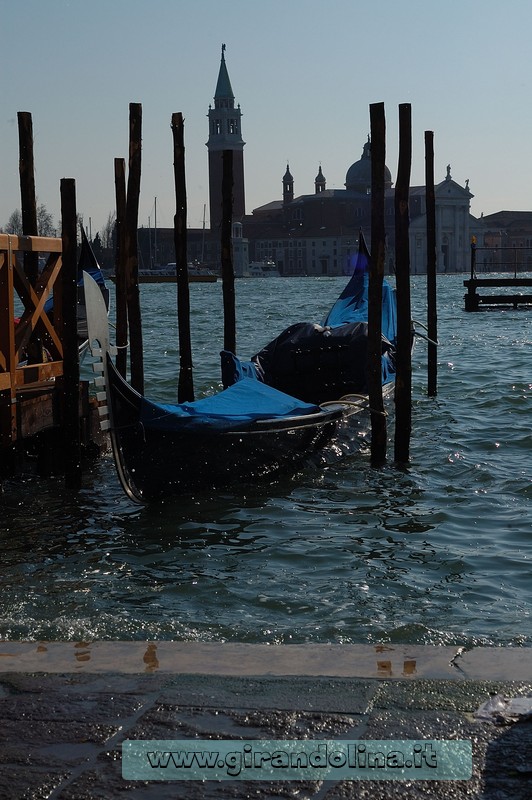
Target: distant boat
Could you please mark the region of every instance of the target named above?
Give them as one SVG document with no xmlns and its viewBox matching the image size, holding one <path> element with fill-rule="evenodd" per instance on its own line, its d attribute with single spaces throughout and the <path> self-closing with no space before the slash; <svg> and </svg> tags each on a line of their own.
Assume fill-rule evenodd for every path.
<svg viewBox="0 0 532 800">
<path fill-rule="evenodd" d="M 139 269 L 138 276 L 139 283 L 176 283 L 177 279 L 176 270 L 176 262 L 167 264 L 165 267 L 150 269 Z M 217 278 L 216 274 L 204 267 L 194 264 L 188 264 L 188 271 L 189 283 L 202 282 L 216 282 Z M 111 280 L 116 284 L 116 276 L 112 275 Z"/>
<path fill-rule="evenodd" d="M 254 261 L 249 264 L 248 273 L 248 277 L 279 277 L 279 272 L 276 263 L 270 260 L 264 260 L 262 261 Z"/>
</svg>

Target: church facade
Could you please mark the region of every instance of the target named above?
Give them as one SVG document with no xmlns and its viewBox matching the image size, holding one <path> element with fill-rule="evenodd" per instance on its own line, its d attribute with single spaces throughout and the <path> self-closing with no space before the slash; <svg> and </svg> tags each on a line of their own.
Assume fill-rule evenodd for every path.
<svg viewBox="0 0 532 800">
<path fill-rule="evenodd" d="M 250 252 L 255 260 L 274 260 L 282 275 L 340 275 L 349 273 L 358 248 L 358 236 L 361 229 L 368 243 L 371 239 L 371 145 L 369 140 L 364 144 L 361 158 L 347 169 L 344 189 L 328 189 L 321 165 L 314 181 L 314 193 L 295 196 L 294 180 L 288 165 L 282 180 L 283 198 L 261 206 L 244 218 L 244 236 L 248 239 Z M 463 187 L 453 180 L 448 166 L 446 178 L 436 186 L 437 269 L 441 272 L 461 272 L 469 269 L 471 236 L 478 233 L 478 223 L 470 214 L 471 194 L 467 184 Z M 410 239 L 411 273 L 426 273 L 427 252 L 425 187 L 413 186 L 410 190 Z M 385 189 L 386 270 L 394 272 L 395 234 L 395 194 L 390 170 L 386 167 Z"/>
<path fill-rule="evenodd" d="M 208 230 L 187 229 L 189 262 L 200 262 L 217 271 L 220 267 L 220 236 L 222 201 L 222 152 L 227 149 L 233 150 L 233 260 L 236 276 L 248 276 L 250 262 L 275 262 L 279 273 L 286 276 L 335 276 L 349 273 L 357 253 L 359 232 L 363 232 L 369 245 L 371 238 L 371 144 L 369 139 L 363 144 L 360 158 L 347 167 L 344 186 L 340 188 L 329 188 L 321 164 L 314 178 L 307 181 L 308 193 L 299 194 L 294 190 L 301 176 L 293 177 L 289 165 L 279 171 L 279 196 L 247 214 L 245 206 L 244 153 L 240 105 L 236 105 L 225 59 L 225 45 L 223 45 L 214 101 L 208 112 L 208 141 L 210 226 Z M 443 273 L 468 272 L 471 261 L 471 242 L 474 236 L 482 247 L 487 235 L 491 244 L 497 230 L 500 239 L 504 221 L 495 215 L 488 218 L 475 219 L 470 213 L 471 194 L 468 179 L 463 185 L 452 177 L 450 164 L 445 175 L 435 186 L 437 271 Z M 409 193 L 411 274 L 425 273 L 427 264 L 426 193 L 424 186 L 412 186 Z M 395 266 L 395 193 L 391 171 L 386 167 L 385 183 L 386 272 L 393 273 Z M 173 230 L 158 230 L 157 263 L 164 264 L 173 260 Z M 527 220 L 521 219 L 511 222 L 522 240 L 532 241 L 532 213 Z M 154 261 L 148 252 L 148 232 L 140 229 L 141 262 L 146 266 Z"/>
<path fill-rule="evenodd" d="M 367 241 L 371 241 L 371 144 L 369 140 L 363 145 L 361 157 L 347 168 L 344 188 L 328 188 L 321 164 L 313 183 L 313 190 L 307 194 L 295 194 L 295 181 L 288 165 L 280 183 L 281 196 L 253 210 L 251 214 L 245 214 L 244 164 L 240 106 L 236 106 L 225 60 L 225 45 L 223 48 L 213 107 L 209 107 L 209 138 L 207 144 L 209 155 L 210 229 L 214 247 L 221 220 L 221 150 L 233 149 L 234 177 L 234 196 L 233 219 L 235 223 L 235 273 L 246 276 L 248 268 L 246 260 L 259 262 L 274 261 L 281 275 L 291 276 L 348 274 L 357 252 L 359 231 L 363 231 Z M 435 188 L 436 204 L 437 270 L 441 272 L 461 272 L 469 269 L 471 237 L 480 233 L 478 222 L 470 214 L 471 195 L 467 180 L 464 187 L 453 180 L 448 166 L 446 176 Z M 413 274 L 426 272 L 427 254 L 425 187 L 415 186 L 410 189 L 410 238 L 411 270 Z M 386 167 L 385 186 L 386 268 L 391 273 L 394 269 L 395 235 L 394 191 L 391 171 Z"/>
</svg>

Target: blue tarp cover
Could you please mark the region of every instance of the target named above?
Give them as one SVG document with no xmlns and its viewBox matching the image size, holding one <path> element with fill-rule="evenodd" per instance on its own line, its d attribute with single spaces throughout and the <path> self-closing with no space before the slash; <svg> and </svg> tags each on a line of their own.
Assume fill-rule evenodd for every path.
<svg viewBox="0 0 532 800">
<path fill-rule="evenodd" d="M 363 274 L 354 274 L 347 286 L 332 308 L 324 321 L 322 326 L 337 327 L 346 324 L 368 320 L 368 290 L 369 276 L 367 272 Z M 395 343 L 397 323 L 395 293 L 388 283 L 384 280 L 382 290 L 382 333 L 391 343 Z"/>
<path fill-rule="evenodd" d="M 202 429 L 217 432 L 232 429 L 244 429 L 255 420 L 287 417 L 312 414 L 321 411 L 317 405 L 305 403 L 255 380 L 244 377 L 240 381 L 219 393 L 196 401 L 173 405 L 152 402 L 143 397 L 140 421 L 145 426 L 163 431 L 198 431 Z"/>
<path fill-rule="evenodd" d="M 341 325 L 357 322 L 368 322 L 369 253 L 362 233 L 360 233 L 359 248 L 352 276 L 342 293 L 323 322 L 323 326 L 337 327 Z M 382 319 L 381 328 L 383 336 L 395 345 L 397 324 L 395 293 L 387 282 L 383 280 L 382 295 Z"/>
</svg>

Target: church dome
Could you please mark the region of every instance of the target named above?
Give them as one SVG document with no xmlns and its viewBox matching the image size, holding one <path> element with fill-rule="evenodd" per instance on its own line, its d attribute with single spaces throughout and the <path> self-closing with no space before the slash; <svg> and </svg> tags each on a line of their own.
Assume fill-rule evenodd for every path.
<svg viewBox="0 0 532 800">
<path fill-rule="evenodd" d="M 368 136 L 368 140 L 364 145 L 363 152 L 360 160 L 351 165 L 347 171 L 345 185 L 345 189 L 365 193 L 369 193 L 371 186 L 371 145 Z M 385 166 L 385 189 L 391 188 L 392 184 L 391 174 L 389 169 Z"/>
</svg>

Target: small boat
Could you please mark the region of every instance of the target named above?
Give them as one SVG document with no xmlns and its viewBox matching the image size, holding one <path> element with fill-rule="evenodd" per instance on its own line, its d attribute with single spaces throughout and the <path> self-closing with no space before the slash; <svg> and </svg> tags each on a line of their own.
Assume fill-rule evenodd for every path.
<svg viewBox="0 0 532 800">
<path fill-rule="evenodd" d="M 87 275 L 85 280 L 90 341 L 93 355 L 100 360 L 93 367 L 104 374 L 98 381 L 106 387 L 99 397 L 107 402 L 106 414 L 118 476 L 127 495 L 136 502 L 145 502 L 166 496 L 223 487 L 253 478 L 262 479 L 300 466 L 311 456 L 331 444 L 344 424 L 368 406 L 364 375 L 367 355 L 364 339 L 367 332 L 367 257 L 362 247 L 359 255 L 358 270 L 321 325 L 311 325 L 308 334 L 322 339 L 308 348 L 300 336 L 293 338 L 294 329 L 301 332 L 300 326 L 292 326 L 247 363 L 230 353 L 222 352 L 222 374 L 224 389 L 215 395 L 191 402 L 168 404 L 152 401 L 136 392 L 120 375 L 112 362 L 107 319 L 101 293 Z M 383 338 L 382 374 L 389 394 L 394 378 L 395 296 L 389 286 L 383 305 L 383 318 L 389 322 L 386 331 L 393 339 Z M 301 354 L 290 393 L 285 391 L 291 351 Z M 279 340 L 289 341 L 287 349 L 279 345 Z M 354 336 L 356 344 L 350 348 L 350 339 Z M 280 362 L 276 362 L 275 351 L 280 354 Z"/>
<path fill-rule="evenodd" d="M 275 262 L 270 260 L 264 260 L 262 261 L 254 261 L 249 264 L 248 271 L 248 277 L 279 277 L 279 271 Z"/>
</svg>

